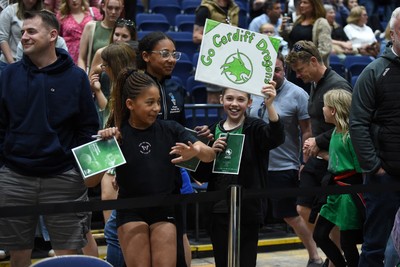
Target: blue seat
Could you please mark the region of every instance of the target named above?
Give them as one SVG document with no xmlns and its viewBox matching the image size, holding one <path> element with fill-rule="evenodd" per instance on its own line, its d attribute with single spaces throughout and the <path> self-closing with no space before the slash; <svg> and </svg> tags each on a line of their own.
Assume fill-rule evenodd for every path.
<svg viewBox="0 0 400 267">
<path fill-rule="evenodd" d="M 195 14 L 195 11 L 197 7 L 201 4 L 201 0 L 183 0 L 181 4 L 181 7 L 184 14 Z"/>
<path fill-rule="evenodd" d="M 339 57 L 335 54 L 330 54 L 329 58 L 329 62 L 331 63 L 333 62 L 337 63 L 341 63 L 341 61 Z"/>
<path fill-rule="evenodd" d="M 142 1 L 136 1 L 136 14 L 141 13 L 147 12 L 146 11 L 144 8 Z"/>
<path fill-rule="evenodd" d="M 351 77 L 351 83 L 354 88 L 356 82 L 358 78 L 358 75 L 355 75 Z"/>
<path fill-rule="evenodd" d="M 339 62 L 330 62 L 330 66 L 332 69 L 333 70 L 337 73 L 344 78 L 346 78 L 346 70 L 343 64 Z"/>
<path fill-rule="evenodd" d="M 165 15 L 161 14 L 138 13 L 136 16 L 136 22 L 138 30 L 139 31 L 161 31 L 165 32 L 169 30 L 171 26 L 167 19 Z"/>
<path fill-rule="evenodd" d="M 194 69 L 194 71 L 197 67 L 199 56 L 199 52 L 197 52 L 193 54 L 192 62 Z"/>
<path fill-rule="evenodd" d="M 181 7 L 178 1 L 176 0 L 158 0 L 156 1 L 150 1 L 150 5 L 149 7 L 152 13 L 160 14 L 164 14 L 170 24 L 170 25 L 174 26 L 175 24 L 175 19 L 176 15 L 181 14 Z"/>
<path fill-rule="evenodd" d="M 192 57 L 194 53 L 198 52 L 198 45 L 193 43 L 192 34 L 192 32 L 174 32 L 170 31 L 165 33 L 172 38 L 175 42 L 176 46 L 176 50 L 182 52 L 186 53 L 189 57 Z"/>
<path fill-rule="evenodd" d="M 191 32 L 192 34 L 193 30 L 193 27 L 195 19 L 195 15 L 193 14 L 177 14 L 175 18 L 175 22 L 176 30 L 178 31 Z"/>
<path fill-rule="evenodd" d="M 186 87 L 186 89 L 189 95 L 192 102 L 192 103 L 199 104 L 203 104 L 207 103 L 207 94 L 206 85 L 203 83 L 195 80 L 193 75 L 187 78 Z"/>
<path fill-rule="evenodd" d="M 368 64 L 374 60 L 374 58 L 369 56 L 363 56 L 351 55 L 347 55 L 343 63 L 345 68 L 348 69 L 348 68 L 351 64 L 358 63 L 366 63 Z"/>
<path fill-rule="evenodd" d="M 242 10 L 246 12 L 246 14 L 249 10 L 249 1 L 245 0 L 236 0 L 235 3 L 239 6 L 240 10 Z"/>
<path fill-rule="evenodd" d="M 186 84 L 184 84 L 181 78 L 177 76 L 172 75 L 171 78 L 171 80 L 173 80 L 180 84 L 183 88 L 184 86 L 185 88 Z"/>
<path fill-rule="evenodd" d="M 145 36 L 150 33 L 154 31 L 139 31 L 138 30 L 137 35 L 138 40 L 140 40 Z"/>
<path fill-rule="evenodd" d="M 207 125 L 211 125 L 221 120 L 220 116 L 219 115 L 219 109 L 217 108 L 210 109 L 206 108 L 203 109 L 199 108 L 200 109 L 191 110 L 185 109 L 185 113 L 186 119 L 185 127 L 192 129 L 193 129 L 197 126 Z"/>
<path fill-rule="evenodd" d="M 186 53 L 182 52 L 181 55 L 180 60 L 191 61 L 191 59 Z"/>
<path fill-rule="evenodd" d="M 46 258 L 35 263 L 30 266 L 32 267 L 84 267 L 111 267 L 113 266 L 109 263 L 96 257 L 83 255 L 69 255 L 67 256 L 59 256 L 48 258 Z"/>
<path fill-rule="evenodd" d="M 364 69 L 369 63 L 355 63 L 350 65 L 349 65 L 347 69 L 348 80 L 351 81 L 353 76 L 357 76 L 361 74 L 361 73 Z"/>
<path fill-rule="evenodd" d="M 183 53 L 181 54 L 186 56 L 181 57 L 176 63 L 176 64 L 172 73 L 173 76 L 177 76 L 178 77 L 183 81 L 187 81 L 188 77 L 192 75 L 193 75 L 193 66 L 192 62 L 189 58 L 188 56 Z"/>
</svg>

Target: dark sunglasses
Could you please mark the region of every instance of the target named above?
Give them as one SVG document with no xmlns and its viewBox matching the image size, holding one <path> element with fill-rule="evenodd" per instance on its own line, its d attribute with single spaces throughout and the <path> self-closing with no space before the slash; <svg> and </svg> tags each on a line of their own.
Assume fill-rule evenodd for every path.
<svg viewBox="0 0 400 267">
<path fill-rule="evenodd" d="M 293 51 L 295 52 L 299 52 L 303 51 L 308 53 L 312 56 L 316 57 L 311 51 L 303 47 L 299 44 L 295 44 L 293 47 Z"/>
</svg>

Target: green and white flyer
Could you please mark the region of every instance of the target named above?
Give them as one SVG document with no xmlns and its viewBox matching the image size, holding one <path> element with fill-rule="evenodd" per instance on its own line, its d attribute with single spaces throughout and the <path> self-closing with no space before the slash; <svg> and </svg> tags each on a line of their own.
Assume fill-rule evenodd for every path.
<svg viewBox="0 0 400 267">
<path fill-rule="evenodd" d="M 268 83 L 273 78 L 277 53 L 280 44 L 280 40 L 275 38 L 269 38 L 265 35 L 219 22 L 207 19 L 204 28 L 203 37 L 196 69 L 195 80 L 217 85 L 224 87 L 231 88 L 257 95 L 264 96 L 261 92 L 262 86 Z"/>
<path fill-rule="evenodd" d="M 227 136 L 227 145 L 224 151 L 220 153 L 218 153 L 215 159 L 213 164 L 213 168 L 212 172 L 214 173 L 235 174 L 239 173 L 242 154 L 245 136 L 244 134 L 237 134 L 229 133 Z M 221 133 L 221 137 L 223 136 Z"/>
<path fill-rule="evenodd" d="M 195 157 L 191 159 L 180 163 L 175 165 L 178 167 L 184 168 L 191 171 L 195 172 L 200 162 L 200 160 L 196 157 Z M 209 144 L 210 140 L 206 137 L 202 137 L 197 135 L 197 132 L 191 129 L 187 128 L 185 128 L 185 129 L 202 142 L 207 145 Z"/>
<path fill-rule="evenodd" d="M 115 138 L 105 140 L 101 139 L 96 140 L 83 145 L 72 149 L 73 154 L 77 162 L 84 179 L 93 175 L 110 169 L 126 163 L 125 159 Z"/>
</svg>

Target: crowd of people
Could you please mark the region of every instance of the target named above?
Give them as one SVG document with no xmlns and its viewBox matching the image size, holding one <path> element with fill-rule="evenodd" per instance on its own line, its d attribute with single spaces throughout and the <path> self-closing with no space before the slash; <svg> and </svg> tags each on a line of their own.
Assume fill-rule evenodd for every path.
<svg viewBox="0 0 400 267">
<path fill-rule="evenodd" d="M 208 184 L 208 191 L 224 191 L 231 185 L 241 185 L 245 190 L 271 188 L 302 188 L 364 184 L 369 186 L 388 185 L 386 193 L 369 192 L 332 195 L 288 197 L 282 196 L 265 199 L 245 199 L 242 204 L 240 244 L 240 266 L 256 266 L 258 235 L 270 208 L 274 218 L 281 219 L 299 236 L 308 253 L 307 267 L 398 266 L 400 250 L 400 193 L 389 189 L 399 181 L 400 126 L 397 81 L 400 71 L 400 9 L 394 1 L 382 1 L 384 13 L 380 19 L 375 1 L 311 0 L 287 1 L 284 11 L 280 0 L 249 0 L 251 20 L 248 29 L 280 40 L 273 78 L 259 90 L 262 97 L 214 84 L 207 85 L 207 102 L 222 104 L 223 119 L 213 124 L 196 126 L 194 135 L 185 129 L 185 106 L 187 95 L 183 85 L 170 77 L 182 53 L 176 50 L 175 41 L 164 32 L 150 32 L 138 41 L 132 1 L 114 0 L 89 1 L 85 0 L 16 0 L 1 7 L 0 26 L 0 206 L 21 206 L 60 202 L 89 201 L 91 186 L 100 187 L 102 200 L 162 195 L 183 194 L 193 181 Z M 150 208 L 119 209 L 103 211 L 107 246 L 107 261 L 116 267 L 131 266 L 190 266 L 191 254 L 186 222 L 186 206 L 182 204 Z M 26 267 L 30 265 L 37 227 L 47 232 L 55 255 L 84 254 L 98 256 L 97 244 L 91 233 L 91 212 L 79 212 L 0 219 L 0 257 L 10 257 L 11 267 Z M 76 165 L 71 149 L 94 140 L 93 135 L 103 139 L 116 138 L 126 159 L 126 164 L 95 174 L 84 182 Z M 205 215 L 217 267 L 227 267 L 229 206 L 225 199 L 211 203 Z M 239 25 L 239 5 L 233 0 L 202 0 L 196 12 L 193 30 L 193 42 L 201 45 L 206 18 L 235 26 Z M 362 72 L 354 86 L 328 66 L 333 53 L 343 59 L 348 55 L 369 56 L 375 58 Z M 229 136 L 244 136 L 238 174 L 214 173 L 214 160 L 227 151 Z M 190 172 L 175 165 L 196 157 L 201 161 L 196 171 Z M 318 254 L 318 246 L 324 252 L 326 259 Z M 382 19 L 388 23 L 384 30 L 381 24 Z M 202 142 L 202 138 L 210 139 L 208 145 Z M 383 49 L 380 42 L 388 43 Z M 360 254 L 357 244 L 362 244 Z"/>
</svg>

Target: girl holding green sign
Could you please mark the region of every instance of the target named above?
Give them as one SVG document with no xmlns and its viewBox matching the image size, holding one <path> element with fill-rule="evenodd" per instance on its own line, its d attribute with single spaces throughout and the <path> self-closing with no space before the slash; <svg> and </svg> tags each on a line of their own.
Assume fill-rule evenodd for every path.
<svg viewBox="0 0 400 267">
<path fill-rule="evenodd" d="M 226 190 L 229 185 L 236 184 L 241 185 L 243 190 L 265 188 L 266 181 L 269 151 L 283 143 L 285 138 L 283 127 L 273 105 L 273 101 L 276 95 L 275 82 L 272 81 L 261 89 L 265 99 L 263 108 L 268 111 L 270 123 L 266 124 L 263 120 L 246 116 L 246 111 L 250 106 L 252 102 L 250 94 L 232 89 L 223 90 L 220 101 L 228 118 L 210 127 L 215 139 L 211 146 L 218 155 L 215 164 L 209 163 L 201 163 L 194 175 L 196 179 L 208 183 L 208 191 L 215 191 Z M 265 201 L 261 199 L 246 199 L 242 203 L 240 235 L 240 266 L 256 266 L 258 236 L 260 227 L 264 221 L 265 211 Z M 209 231 L 214 251 L 215 262 L 217 267 L 224 267 L 228 265 L 228 237 L 229 209 L 226 199 L 213 203 Z M 212 170 L 221 158 L 228 159 L 235 159 L 236 153 L 241 153 L 237 174 L 228 173 L 228 170 L 219 169 L 217 174 L 216 169 Z M 235 136 L 244 135 L 241 145 L 233 145 Z M 237 147 L 242 145 L 243 149 Z"/>
</svg>

